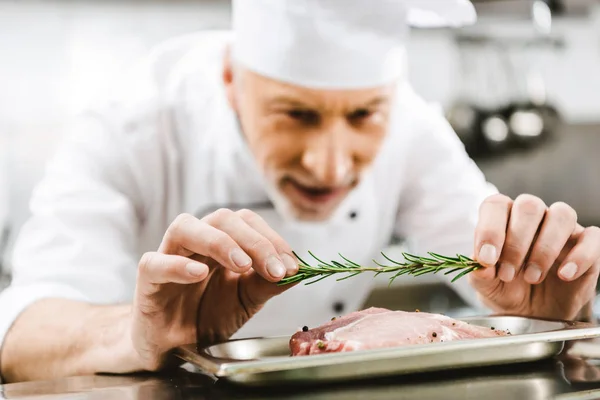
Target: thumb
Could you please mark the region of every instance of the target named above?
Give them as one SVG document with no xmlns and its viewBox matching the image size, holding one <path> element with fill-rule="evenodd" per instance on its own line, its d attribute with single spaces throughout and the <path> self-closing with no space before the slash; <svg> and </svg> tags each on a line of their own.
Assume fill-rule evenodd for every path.
<svg viewBox="0 0 600 400">
<path fill-rule="evenodd" d="M 480 294 L 486 295 L 490 294 L 497 289 L 502 282 L 497 276 L 497 266 L 487 266 L 482 265 L 482 268 L 476 270 L 469 274 L 469 281 L 472 287 L 477 290 Z"/>
</svg>

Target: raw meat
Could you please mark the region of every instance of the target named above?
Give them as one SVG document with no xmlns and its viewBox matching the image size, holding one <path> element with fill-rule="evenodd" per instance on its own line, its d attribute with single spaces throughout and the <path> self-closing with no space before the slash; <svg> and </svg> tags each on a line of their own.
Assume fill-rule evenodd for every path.
<svg viewBox="0 0 600 400">
<path fill-rule="evenodd" d="M 490 328 L 473 325 L 438 314 L 415 312 L 393 311 L 381 308 L 370 308 L 365 310 L 351 313 L 345 316 L 333 320 L 309 331 L 306 327 L 293 335 L 290 341 L 290 348 L 293 356 L 372 349 L 438 342 L 444 342 L 468 339 L 496 337 L 508 335 L 508 332 Z"/>
</svg>

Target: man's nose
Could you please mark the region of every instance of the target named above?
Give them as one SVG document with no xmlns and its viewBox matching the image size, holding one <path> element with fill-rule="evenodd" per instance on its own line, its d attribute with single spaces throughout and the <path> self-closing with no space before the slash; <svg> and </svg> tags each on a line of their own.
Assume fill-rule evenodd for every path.
<svg viewBox="0 0 600 400">
<path fill-rule="evenodd" d="M 311 139 L 302 157 L 302 164 L 304 168 L 310 172 L 318 183 L 325 186 L 337 186 L 345 184 L 351 172 L 353 162 L 348 135 L 344 130 L 339 128 L 326 132 L 316 133 Z"/>
</svg>

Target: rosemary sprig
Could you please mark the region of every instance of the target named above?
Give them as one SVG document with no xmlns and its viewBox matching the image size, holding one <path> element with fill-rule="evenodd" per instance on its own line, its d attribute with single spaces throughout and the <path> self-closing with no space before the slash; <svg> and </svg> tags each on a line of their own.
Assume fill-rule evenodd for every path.
<svg viewBox="0 0 600 400">
<path fill-rule="evenodd" d="M 362 266 L 339 254 L 343 262 L 334 261 L 326 262 L 322 260 L 309 251 L 308 253 L 317 261 L 314 266 L 305 261 L 294 252 L 299 262 L 299 269 L 296 275 L 284 278 L 277 285 L 285 285 L 305 281 L 307 285 L 312 284 L 336 274 L 348 274 L 335 280 L 339 281 L 344 280 L 365 272 L 374 272 L 375 276 L 388 273 L 394 273 L 389 279 L 390 286 L 397 277 L 404 275 L 419 276 L 443 271 L 444 275 L 457 274 L 450 282 L 454 282 L 464 276 L 482 267 L 480 264 L 468 257 L 461 255 L 450 257 L 431 252 L 428 253 L 429 257 L 418 256 L 403 252 L 404 262 L 395 261 L 382 252 L 382 256 L 392 264 L 385 265 L 373 260 L 376 266 Z"/>
</svg>

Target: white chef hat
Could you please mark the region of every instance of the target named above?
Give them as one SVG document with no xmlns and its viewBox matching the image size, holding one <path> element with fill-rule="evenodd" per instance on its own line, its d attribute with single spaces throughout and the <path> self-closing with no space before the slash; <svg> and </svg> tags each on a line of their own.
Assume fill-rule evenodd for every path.
<svg viewBox="0 0 600 400">
<path fill-rule="evenodd" d="M 233 24 L 234 40 L 232 54 L 235 61 L 255 72 L 274 79 L 306 87 L 344 89 L 374 87 L 393 82 L 406 73 L 406 48 L 409 26 L 428 27 L 458 26 L 473 23 L 476 18 L 475 10 L 469 0 L 233 0 Z"/>
</svg>

